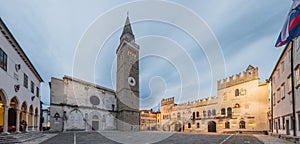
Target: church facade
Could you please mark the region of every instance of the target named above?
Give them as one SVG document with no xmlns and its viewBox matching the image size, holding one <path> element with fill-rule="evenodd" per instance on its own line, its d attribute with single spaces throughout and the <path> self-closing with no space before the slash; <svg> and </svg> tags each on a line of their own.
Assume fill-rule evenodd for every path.
<svg viewBox="0 0 300 144">
<path fill-rule="evenodd" d="M 217 97 L 206 98 L 181 104 L 174 104 L 174 98 L 175 97 L 161 100 L 161 130 L 166 131 L 182 131 L 205 132 L 214 132 L 235 133 L 238 131 L 243 133 L 254 132 L 262 132 L 268 130 L 268 117 L 267 113 L 269 107 L 268 103 L 269 96 L 268 83 L 264 82 L 259 82 L 258 69 L 250 65 L 242 74 L 240 73 L 235 76 L 232 76 L 223 80 L 218 81 L 218 86 Z"/>
<path fill-rule="evenodd" d="M 63 79 L 52 78 L 50 86 L 51 91 L 50 96 L 50 116 L 51 130 L 59 131 L 72 130 L 83 130 L 87 131 L 92 130 L 110 130 L 133 131 L 139 131 L 139 52 L 139 47 L 135 42 L 135 38 L 131 28 L 131 25 L 128 17 L 127 17 L 116 53 L 117 55 L 117 72 L 116 91 L 91 83 L 75 78 L 64 75 Z"/>
</svg>

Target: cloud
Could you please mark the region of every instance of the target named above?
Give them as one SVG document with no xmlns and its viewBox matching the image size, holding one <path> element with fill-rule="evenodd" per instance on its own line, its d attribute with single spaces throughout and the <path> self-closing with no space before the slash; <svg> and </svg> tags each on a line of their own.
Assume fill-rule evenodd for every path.
<svg viewBox="0 0 300 144">
<path fill-rule="evenodd" d="M 136 14 L 136 11 L 151 8 L 155 3 L 129 9 L 131 20 L 140 20 L 132 25 L 135 34 L 142 51 L 156 48 L 159 55 L 165 55 L 165 57 L 146 57 L 141 60 L 140 76 L 141 80 L 141 97 L 153 96 L 152 104 L 141 103 L 146 108 L 157 105 L 163 94 L 165 98 L 175 96 L 176 102 L 183 102 L 215 95 L 216 87 L 216 81 L 225 77 L 217 73 L 215 67 L 221 67 L 223 63 L 219 64 L 213 63 L 209 54 L 215 51 L 211 37 L 208 37 L 206 31 L 199 26 L 192 26 L 197 21 L 191 20 L 180 11 L 168 11 L 170 7 L 164 10 L 148 11 Z M 92 0 L 87 3 L 80 1 L 43 1 L 29 1 L 23 2 L 11 0 L 4 3 L 0 6 L 0 14 L 3 19 L 45 81 L 41 90 L 43 103 L 50 104 L 48 80 L 53 76 L 60 78 L 64 75 L 72 75 L 74 56 L 77 45 L 85 32 L 98 16 L 118 6 L 129 3 L 124 1 L 102 1 Z M 282 0 L 272 0 L 272 4 L 268 1 L 254 0 L 250 1 L 230 0 L 225 1 L 213 0 L 194 0 L 190 1 L 171 1 L 187 8 L 206 22 L 220 43 L 225 60 L 226 76 L 238 73 L 251 64 L 260 68 L 261 79 L 266 79 L 273 69 L 281 50 L 273 46 L 278 33 L 281 28 L 291 2 L 282 2 Z M 103 49 L 97 54 L 93 64 L 95 68 L 93 72 L 95 79 L 89 81 L 111 88 L 115 88 L 115 50 L 118 45 L 122 26 L 128 9 L 120 8 L 118 12 L 118 17 L 111 17 L 102 27 L 108 28 L 112 25 L 118 25 L 120 29 L 115 29 L 111 35 L 104 35 L 108 38 L 103 46 L 98 45 L 92 48 Z M 170 22 L 190 25 L 191 33 L 186 32 L 175 25 L 156 21 L 149 21 L 154 15 L 162 16 L 161 19 L 166 20 L 164 13 L 170 13 Z M 169 42 L 154 40 L 146 42 L 141 39 L 149 36 L 159 36 L 169 39 Z M 191 36 L 192 31 L 201 36 L 205 42 L 199 43 Z M 213 60 L 218 61 L 223 58 L 213 54 Z M 172 50 L 174 41 L 180 48 Z M 98 40 L 103 32 L 99 32 L 94 38 Z"/>
</svg>

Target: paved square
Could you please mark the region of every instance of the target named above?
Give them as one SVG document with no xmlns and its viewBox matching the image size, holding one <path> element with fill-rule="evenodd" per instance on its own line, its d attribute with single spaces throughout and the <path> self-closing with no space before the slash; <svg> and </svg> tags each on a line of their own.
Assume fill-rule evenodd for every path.
<svg viewBox="0 0 300 144">
<path fill-rule="evenodd" d="M 133 144 L 152 143 L 163 144 L 167 143 L 178 144 L 188 143 L 189 144 L 221 144 L 219 143 L 226 144 L 243 144 L 247 143 L 256 144 L 263 144 L 257 138 L 251 135 L 236 135 L 214 134 L 201 134 L 179 133 L 157 132 L 128 132 L 110 131 L 105 132 L 69 132 L 61 133 L 41 143 L 44 144 L 57 144 L 59 143 L 70 144 L 74 143 L 79 144 L 107 144 L 128 143 Z"/>
</svg>

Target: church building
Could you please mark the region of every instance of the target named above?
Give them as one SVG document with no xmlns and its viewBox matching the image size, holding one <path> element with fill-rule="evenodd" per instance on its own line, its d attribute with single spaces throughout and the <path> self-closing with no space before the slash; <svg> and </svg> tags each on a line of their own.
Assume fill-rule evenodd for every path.
<svg viewBox="0 0 300 144">
<path fill-rule="evenodd" d="M 120 43 L 116 51 L 117 57 L 117 70 L 116 91 L 109 88 L 107 88 L 69 76 L 64 76 L 63 79 L 52 78 L 50 84 L 50 116 L 51 130 L 57 131 L 74 130 L 82 130 L 86 131 L 95 130 L 110 130 L 133 131 L 139 131 L 139 52 L 139 45 L 135 44 L 135 39 L 128 16 L 127 16 L 124 28 L 120 39 Z"/>
</svg>

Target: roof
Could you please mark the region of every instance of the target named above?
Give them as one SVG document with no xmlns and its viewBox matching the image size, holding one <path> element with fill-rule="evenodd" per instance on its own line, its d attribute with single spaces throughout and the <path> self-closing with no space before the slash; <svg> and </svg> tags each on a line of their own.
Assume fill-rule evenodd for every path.
<svg viewBox="0 0 300 144">
<path fill-rule="evenodd" d="M 125 23 L 121 37 L 122 37 L 122 35 L 126 34 L 127 33 L 128 33 L 134 36 L 132 30 L 130 22 L 128 15 L 125 22 Z"/>
<path fill-rule="evenodd" d="M 31 62 L 16 40 L 5 24 L 1 18 L 0 16 L 0 27 L 1 31 L 4 35 L 5 37 L 11 45 L 19 55 L 25 63 L 38 79 L 40 82 L 44 82 L 43 80 Z"/>
<path fill-rule="evenodd" d="M 93 83 L 89 82 L 76 78 L 70 76 L 66 76 L 66 75 L 62 78 L 64 79 L 68 79 L 82 84 L 92 86 L 96 88 L 110 92 L 114 94 L 115 94 L 115 91 L 109 88 L 104 87 Z"/>
</svg>

